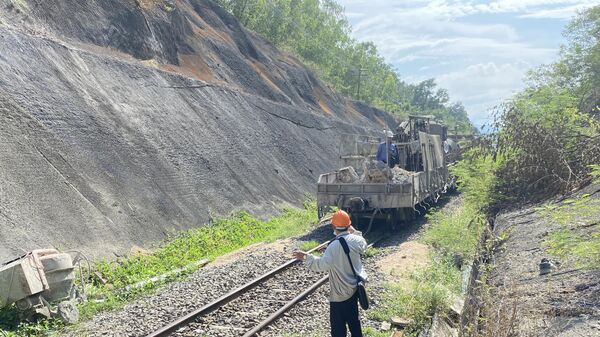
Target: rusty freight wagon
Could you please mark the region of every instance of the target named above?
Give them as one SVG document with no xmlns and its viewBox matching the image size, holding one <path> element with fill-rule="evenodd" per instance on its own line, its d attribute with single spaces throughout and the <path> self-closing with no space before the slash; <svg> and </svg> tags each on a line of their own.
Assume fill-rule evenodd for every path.
<svg viewBox="0 0 600 337">
<path fill-rule="evenodd" d="M 376 137 L 353 135 L 342 135 L 340 145 L 339 157 L 341 169 L 320 175 L 317 186 L 317 202 L 320 219 L 331 206 L 349 211 L 353 223 L 370 229 L 375 219 L 384 220 L 387 225 L 393 228 L 405 221 L 411 219 L 428 205 L 436 202 L 439 197 L 454 185 L 454 179 L 448 172 L 448 159 L 455 158 L 458 150 L 453 142 L 447 139 L 447 127 L 432 121 L 429 117 L 410 116 L 408 121 L 401 123 L 393 137 L 393 141 L 398 151 L 396 163 L 393 168 L 375 159 L 379 144 L 385 141 L 384 137 Z"/>
</svg>

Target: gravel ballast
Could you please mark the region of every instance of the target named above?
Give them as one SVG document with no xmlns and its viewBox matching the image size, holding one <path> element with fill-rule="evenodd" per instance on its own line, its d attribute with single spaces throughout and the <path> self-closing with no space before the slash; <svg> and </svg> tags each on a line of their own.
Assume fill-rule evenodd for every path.
<svg viewBox="0 0 600 337">
<path fill-rule="evenodd" d="M 321 243 L 331 238 L 330 227 L 322 226 L 305 235 L 293 240 L 286 240 L 246 248 L 221 261 L 209 265 L 188 276 L 185 280 L 173 282 L 158 289 L 156 293 L 137 300 L 118 311 L 97 314 L 92 320 L 82 324 L 77 330 L 67 335 L 74 336 L 144 336 L 225 294 L 289 260 L 292 251 L 304 241 L 315 240 Z M 174 336 L 217 336 L 221 337 L 240 336 L 263 320 L 324 275 L 308 271 L 303 264 L 299 263 L 214 312 L 175 332 Z M 327 282 L 283 315 L 258 335 L 260 336 L 326 336 L 329 332 L 329 286 Z M 377 261 L 397 250 L 400 243 L 420 237 L 425 220 L 422 218 L 392 234 L 386 234 L 386 238 L 378 242 L 372 256 L 365 258 L 364 265 L 369 275 L 368 291 L 375 308 L 384 289 L 385 276 L 377 267 Z M 365 312 L 361 310 L 361 320 L 364 326 L 379 328 L 380 322 L 368 320 Z M 372 233 L 368 238 L 375 238 L 382 234 Z"/>
</svg>

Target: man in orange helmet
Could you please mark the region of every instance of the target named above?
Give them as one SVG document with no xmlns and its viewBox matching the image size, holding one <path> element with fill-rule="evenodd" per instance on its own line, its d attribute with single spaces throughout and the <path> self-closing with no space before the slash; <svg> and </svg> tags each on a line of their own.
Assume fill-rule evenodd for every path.
<svg viewBox="0 0 600 337">
<path fill-rule="evenodd" d="M 309 269 L 315 271 L 328 271 L 330 287 L 330 320 L 332 337 L 346 337 L 347 325 L 353 337 L 363 337 L 359 318 L 358 307 L 357 281 L 353 271 L 339 239 L 342 238 L 347 243 L 352 264 L 356 273 L 364 281 L 367 276 L 363 268 L 360 256 L 367 249 L 367 244 L 361 233 L 352 227 L 350 217 L 346 212 L 341 210 L 334 213 L 331 222 L 336 237 L 330 243 L 321 257 L 317 257 L 297 250 L 293 254 L 297 260 L 306 260 L 306 264 Z"/>
</svg>

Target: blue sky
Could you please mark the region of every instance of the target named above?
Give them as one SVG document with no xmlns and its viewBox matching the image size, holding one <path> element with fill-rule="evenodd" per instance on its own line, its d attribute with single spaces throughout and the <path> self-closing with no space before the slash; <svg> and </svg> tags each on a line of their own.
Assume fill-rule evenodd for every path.
<svg viewBox="0 0 600 337">
<path fill-rule="evenodd" d="M 353 36 L 360 41 L 371 41 L 376 44 L 380 52 L 406 82 L 415 82 L 430 78 L 436 78 L 439 85 L 449 90 L 451 99 L 462 101 L 468 110 L 471 119 L 478 127 L 489 120 L 489 109 L 523 87 L 523 78 L 528 70 L 557 59 L 560 45 L 563 41 L 562 30 L 576 11 L 599 4 L 600 0 L 501 0 L 491 1 L 445 0 L 430 1 L 418 0 L 337 0 L 345 8 L 347 16 L 353 28 Z"/>
</svg>

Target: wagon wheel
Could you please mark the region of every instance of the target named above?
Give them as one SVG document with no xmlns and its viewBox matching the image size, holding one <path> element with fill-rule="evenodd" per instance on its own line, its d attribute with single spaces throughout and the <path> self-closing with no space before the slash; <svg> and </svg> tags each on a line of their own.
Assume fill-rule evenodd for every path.
<svg viewBox="0 0 600 337">
<path fill-rule="evenodd" d="M 324 206 L 319 206 L 317 209 L 318 215 L 318 219 L 321 220 L 326 214 L 330 213 L 332 209 L 330 206 L 326 205 Z"/>
<path fill-rule="evenodd" d="M 358 228 L 360 227 L 360 217 L 357 212 L 352 212 L 354 213 L 350 213 L 351 223 L 353 227 Z"/>
<path fill-rule="evenodd" d="M 396 228 L 397 216 L 398 216 L 396 208 L 387 212 L 385 213 L 386 217 L 385 218 L 386 228 L 390 228 L 393 230 L 397 229 Z"/>
<path fill-rule="evenodd" d="M 374 219 L 375 219 L 375 214 L 376 216 L 377 212 L 381 212 L 381 210 L 377 208 L 373 211 L 373 212 L 371 216 L 367 230 L 362 234 L 365 235 L 371 231 Z"/>
<path fill-rule="evenodd" d="M 399 226 L 402 222 L 404 217 L 403 216 L 402 210 L 398 208 L 395 208 L 389 212 L 386 218 L 386 223 L 387 227 L 392 229 L 392 231 L 394 231 L 398 229 L 398 224 Z"/>
</svg>

